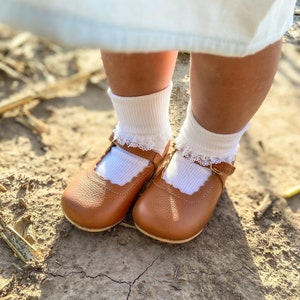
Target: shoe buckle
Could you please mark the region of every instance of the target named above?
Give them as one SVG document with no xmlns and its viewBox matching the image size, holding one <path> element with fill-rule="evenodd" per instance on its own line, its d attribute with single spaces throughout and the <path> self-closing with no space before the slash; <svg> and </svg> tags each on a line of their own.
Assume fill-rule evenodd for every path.
<svg viewBox="0 0 300 300">
<path fill-rule="evenodd" d="M 209 167 L 212 172 L 216 173 L 216 174 L 221 176 L 226 175 L 230 175 L 234 172 L 235 168 L 233 165 L 225 162 L 221 162 L 216 164 L 210 163 Z M 219 169 L 218 167 L 219 165 Z"/>
<path fill-rule="evenodd" d="M 213 166 L 213 163 L 210 163 L 210 170 L 218 175 L 223 176 L 224 174 L 225 173 L 219 170 Z"/>
</svg>

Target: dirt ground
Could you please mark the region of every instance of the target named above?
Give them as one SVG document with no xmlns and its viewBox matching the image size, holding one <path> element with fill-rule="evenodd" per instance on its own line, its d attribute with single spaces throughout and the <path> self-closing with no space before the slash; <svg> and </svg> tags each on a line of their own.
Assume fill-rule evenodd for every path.
<svg viewBox="0 0 300 300">
<path fill-rule="evenodd" d="M 284 43 L 282 56 L 273 86 L 265 102 L 253 120 L 251 126 L 242 139 L 236 165 L 237 169 L 234 175 L 228 180 L 227 189 L 221 197 L 214 216 L 200 236 L 193 241 L 182 245 L 168 245 L 151 240 L 125 224 L 133 224 L 130 215 L 124 223 L 104 233 L 88 233 L 76 229 L 64 219 L 60 206 L 60 196 L 72 176 L 97 156 L 108 144 L 108 138 L 116 122 L 111 103 L 105 92 L 105 82 L 100 86 L 89 84 L 85 92 L 77 96 L 58 98 L 42 102 L 31 110 L 31 114 L 49 126 L 50 132 L 39 135 L 20 124 L 13 113 L 5 113 L 0 120 L 0 181 L 7 191 L 0 192 L 0 212 L 6 222 L 13 225 L 30 219 L 30 226 L 26 227 L 27 233 L 39 253 L 36 261 L 25 264 L 13 254 L 4 241 L 0 238 L 0 299 L 54 299 L 230 299 L 299 299 L 300 225 L 300 194 L 287 200 L 280 197 L 283 192 L 300 183 L 300 101 L 300 44 Z M 184 118 L 189 95 L 189 55 L 180 53 L 175 73 L 170 113 L 175 137 Z M 272 202 L 260 219 L 255 220 L 255 212 L 261 211 L 264 197 L 269 193 Z"/>
</svg>

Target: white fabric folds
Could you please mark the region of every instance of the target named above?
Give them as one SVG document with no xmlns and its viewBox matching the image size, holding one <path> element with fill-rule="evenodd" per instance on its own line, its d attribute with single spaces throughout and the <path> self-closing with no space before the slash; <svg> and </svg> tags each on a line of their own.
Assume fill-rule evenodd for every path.
<svg viewBox="0 0 300 300">
<path fill-rule="evenodd" d="M 70 1 L 50 0 L 10 0 L 1 2 L 0 21 L 16 28 L 25 29 L 32 31 L 38 34 L 72 46 L 95 46 L 105 50 L 128 52 L 142 52 L 172 50 L 199 52 L 227 56 L 245 56 L 254 53 L 279 40 L 292 24 L 295 0 L 216 0 L 212 1 L 202 0 L 108 0 L 74 0 Z"/>
</svg>

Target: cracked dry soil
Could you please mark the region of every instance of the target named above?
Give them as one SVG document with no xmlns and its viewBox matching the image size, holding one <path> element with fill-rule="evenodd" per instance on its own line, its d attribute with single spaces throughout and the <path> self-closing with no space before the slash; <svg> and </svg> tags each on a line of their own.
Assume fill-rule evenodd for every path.
<svg viewBox="0 0 300 300">
<path fill-rule="evenodd" d="M 171 245 L 159 243 L 144 236 L 135 229 L 120 225 L 111 230 L 101 233 L 87 233 L 76 229 L 64 219 L 60 206 L 60 196 L 67 183 L 76 172 L 97 156 L 108 144 L 108 138 L 116 123 L 111 104 L 104 91 L 94 86 L 89 86 L 84 94 L 76 97 L 55 99 L 40 103 L 31 113 L 49 125 L 50 133 L 39 136 L 17 123 L 14 117 L 5 116 L 0 119 L 0 178 L 8 178 L 5 182 L 7 191 L 1 194 L 0 209 L 7 222 L 12 224 L 22 217 L 30 216 L 32 223 L 29 230 L 40 253 L 40 261 L 25 265 L 15 257 L 4 242 L 0 239 L 0 299 L 48 299 L 224 299 L 299 299 L 299 235 L 300 195 L 285 200 L 277 196 L 288 188 L 300 183 L 300 141 L 299 137 L 300 91 L 300 64 L 299 47 L 285 44 L 277 74 L 271 91 L 248 131 L 242 139 L 234 176 L 228 179 L 227 189 L 223 194 L 213 217 L 201 235 L 191 242 L 183 245 Z M 170 113 L 175 136 L 184 117 L 189 96 L 188 55 L 181 54 L 176 68 Z M 254 214 L 268 191 L 271 195 L 273 203 L 259 220 L 254 220 Z M 130 225 L 132 220 L 129 215 L 126 221 Z"/>
</svg>

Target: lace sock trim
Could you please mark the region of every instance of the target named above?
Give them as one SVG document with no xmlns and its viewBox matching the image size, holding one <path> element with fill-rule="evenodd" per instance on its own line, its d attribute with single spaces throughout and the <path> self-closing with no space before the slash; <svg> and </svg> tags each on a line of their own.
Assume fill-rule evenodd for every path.
<svg viewBox="0 0 300 300">
<path fill-rule="evenodd" d="M 192 148 L 187 146 L 178 146 L 177 144 L 177 149 L 180 154 L 187 159 L 192 162 L 197 162 L 201 165 L 205 166 L 209 166 L 211 164 L 217 164 L 222 162 L 226 162 L 231 164 L 235 161 L 236 155 L 236 153 L 233 153 L 230 155 L 222 157 L 210 156 L 205 156 L 194 152 Z"/>
<path fill-rule="evenodd" d="M 135 135 L 127 133 L 121 133 L 117 128 L 113 131 L 114 133 L 114 139 L 116 139 L 121 145 L 125 145 L 125 144 L 130 147 L 136 147 L 141 149 L 145 151 L 149 150 L 153 150 L 161 154 L 163 153 L 168 142 L 172 139 L 172 135 L 170 131 L 169 130 L 162 133 L 158 135 L 149 135 L 143 136 Z"/>
</svg>

